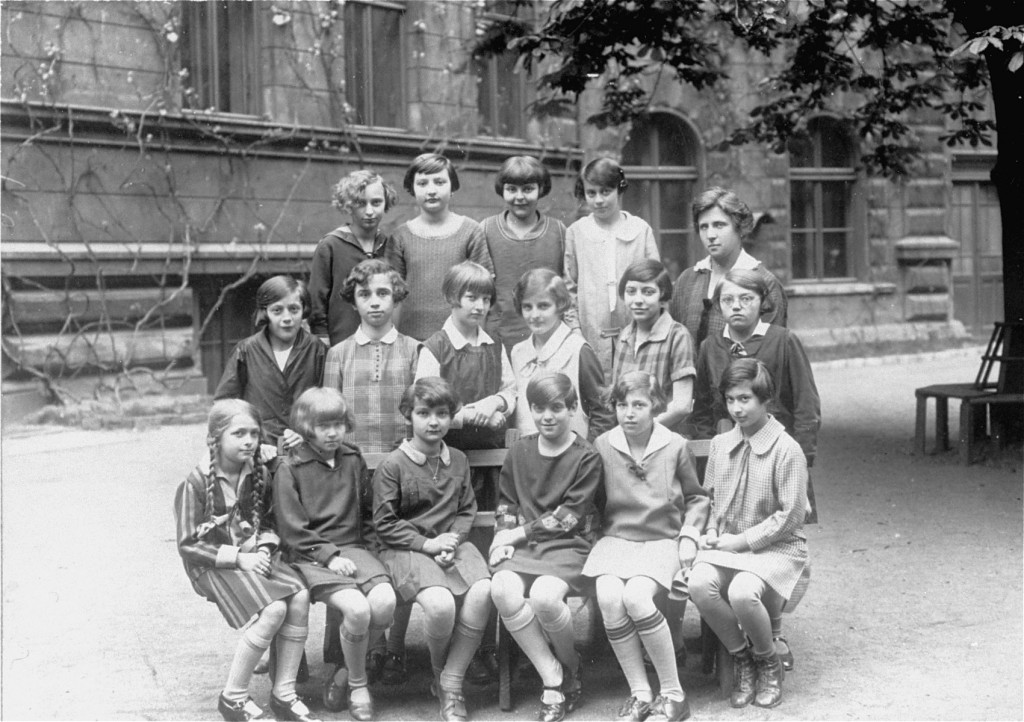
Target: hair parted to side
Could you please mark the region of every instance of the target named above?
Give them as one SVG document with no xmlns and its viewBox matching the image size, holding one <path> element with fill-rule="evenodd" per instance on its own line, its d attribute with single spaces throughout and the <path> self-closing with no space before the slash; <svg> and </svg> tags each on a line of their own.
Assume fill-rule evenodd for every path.
<svg viewBox="0 0 1024 722">
<path fill-rule="evenodd" d="M 343 283 L 340 295 L 347 302 L 354 305 L 356 288 L 367 285 L 372 277 L 376 275 L 384 275 L 388 277 L 392 288 L 393 298 L 396 304 L 402 302 L 408 295 L 408 287 L 402 276 L 385 261 L 381 259 L 370 259 L 361 262 L 354 267 Z"/>
<path fill-rule="evenodd" d="M 461 407 L 461 403 L 456 392 L 447 381 L 439 377 L 422 377 L 406 388 L 399 403 L 399 410 L 403 417 L 410 419 L 417 402 L 430 408 L 447 407 L 453 417 Z"/>
<path fill-rule="evenodd" d="M 414 186 L 415 177 L 417 173 L 430 174 L 437 173 L 443 170 L 447 171 L 453 192 L 459 190 L 460 186 L 457 172 L 453 163 L 443 155 L 436 153 L 423 153 L 415 158 L 410 165 L 405 174 L 402 187 L 411 195 L 415 195 Z"/>
<path fill-rule="evenodd" d="M 672 296 L 673 284 L 668 272 L 660 261 L 652 259 L 643 259 L 632 264 L 625 270 L 618 284 L 618 293 L 620 298 L 624 298 L 626 284 L 632 281 L 642 283 L 653 282 L 659 287 L 659 302 L 668 302 Z"/>
<path fill-rule="evenodd" d="M 504 196 L 504 185 L 509 184 L 522 186 L 533 183 L 538 184 L 539 197 L 544 197 L 551 191 L 551 176 L 546 167 L 536 157 L 523 155 L 524 156 L 513 156 L 506 159 L 496 175 L 494 187 L 498 196 Z"/>
<path fill-rule="evenodd" d="M 718 208 L 730 217 L 741 239 L 747 238 L 753 230 L 753 214 L 748 206 L 734 191 L 716 186 L 705 191 L 692 203 L 692 218 L 695 230 L 699 236 L 698 222 L 701 215 L 713 208 Z"/>
<path fill-rule="evenodd" d="M 362 201 L 363 195 L 368 186 L 378 182 L 383 186 L 385 200 L 385 211 L 389 210 L 398 203 L 398 196 L 395 188 L 376 172 L 366 169 L 359 169 L 351 172 L 332 187 L 332 205 L 340 211 L 350 213 L 357 204 Z"/>
<path fill-rule="evenodd" d="M 316 425 L 338 421 L 343 423 L 350 432 L 355 426 L 355 420 L 341 392 L 337 388 L 313 387 L 303 392 L 294 402 L 290 415 L 289 426 L 307 440 L 314 436 Z"/>
<path fill-rule="evenodd" d="M 727 272 L 721 281 L 717 284 L 713 294 L 712 302 L 715 306 L 720 305 L 722 286 L 727 281 L 754 293 L 759 297 L 761 314 L 768 313 L 774 311 L 774 305 L 771 299 L 768 285 L 764 276 L 753 269 L 738 269 L 734 268 Z"/>
<path fill-rule="evenodd" d="M 442 283 L 442 292 L 449 305 L 453 307 L 460 305 L 462 296 L 467 293 L 473 293 L 479 296 L 488 296 L 493 304 L 496 295 L 496 291 L 492 275 L 485 267 L 475 262 L 467 260 L 453 266 L 446 273 Z"/>
<path fill-rule="evenodd" d="M 574 196 L 581 201 L 585 200 L 584 182 L 603 188 L 613 188 L 620 194 L 625 191 L 628 185 L 623 169 L 614 159 L 603 157 L 592 160 L 584 167 L 576 181 L 574 188 Z"/>
<path fill-rule="evenodd" d="M 749 385 L 753 393 L 763 404 L 767 405 L 774 401 L 776 391 L 775 384 L 765 364 L 758 359 L 746 357 L 733 359 L 724 371 L 718 386 L 719 391 L 724 399 L 726 393 L 732 388 L 742 385 Z"/>
<path fill-rule="evenodd" d="M 653 413 L 657 414 L 662 412 L 667 408 L 668 400 L 663 389 L 652 374 L 644 371 L 632 371 L 622 375 L 609 391 L 608 397 L 609 405 L 613 407 L 618 403 L 625 402 L 628 394 L 636 392 L 643 393 L 651 403 Z"/>
<path fill-rule="evenodd" d="M 214 402 L 208 415 L 207 442 L 210 453 L 211 473 L 205 476 L 205 508 L 207 521 L 213 521 L 215 472 L 220 463 L 221 438 L 236 417 L 245 416 L 252 420 L 259 429 L 262 438 L 263 429 L 262 418 L 257 408 L 242 399 L 222 399 Z M 251 496 L 247 503 L 251 510 L 250 521 L 253 535 L 258 535 L 266 512 L 267 493 L 266 474 L 261 459 L 260 451 L 257 446 L 252 459 L 252 483 Z"/>
<path fill-rule="evenodd" d="M 568 310 L 571 304 L 571 298 L 563 278 L 548 268 L 536 268 L 528 271 L 521 276 L 513 290 L 513 303 L 517 313 L 522 316 L 522 303 L 526 298 L 537 295 L 548 295 L 553 299 L 557 312 L 561 316 Z"/>
<path fill-rule="evenodd" d="M 254 324 L 257 331 L 263 328 L 268 324 L 267 308 L 271 305 L 293 293 L 298 290 L 303 309 L 302 318 L 307 319 L 311 312 L 311 298 L 305 283 L 287 275 L 278 275 L 270 278 L 260 285 L 256 293 L 256 311 L 254 315 Z"/>
<path fill-rule="evenodd" d="M 554 403 L 561 402 L 571 411 L 578 406 L 578 394 L 572 382 L 568 376 L 560 372 L 548 372 L 533 377 L 527 385 L 526 398 L 530 406 L 547 407 Z"/>
</svg>

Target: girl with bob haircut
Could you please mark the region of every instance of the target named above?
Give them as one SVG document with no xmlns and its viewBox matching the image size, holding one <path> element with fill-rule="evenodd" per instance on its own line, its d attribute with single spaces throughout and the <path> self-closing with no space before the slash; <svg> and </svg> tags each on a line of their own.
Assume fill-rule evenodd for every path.
<svg viewBox="0 0 1024 722">
<path fill-rule="evenodd" d="M 518 281 L 513 293 L 513 302 L 532 334 L 512 348 L 511 363 L 518 390 L 514 424 L 526 435 L 537 431 L 526 394 L 527 385 L 535 375 L 560 371 L 569 378 L 580 401 L 580 412 L 573 415 L 571 423 L 574 431 L 583 439 L 593 438 L 612 425 L 611 416 L 603 402 L 605 376 L 597 356 L 582 335 L 573 332 L 563 319 L 572 301 L 564 280 L 549 269 L 534 269 L 525 273 Z"/>
<path fill-rule="evenodd" d="M 767 410 L 776 389 L 766 365 L 755 358 L 737 358 L 724 370 L 718 387 L 736 426 L 711 440 L 704 485 L 713 500 L 688 582 L 689 593 L 701 614 L 733 657 L 735 675 L 730 705 L 741 708 L 752 702 L 759 707 L 773 707 L 781 703 L 784 670 L 773 640 L 771 617 L 795 606 L 805 591 L 809 577 L 808 550 L 803 526 L 807 501 L 807 470 L 805 457 L 799 445 Z"/>
<path fill-rule="evenodd" d="M 207 443 L 210 453 L 176 490 L 174 505 L 178 550 L 195 592 L 215 604 L 233 629 L 243 629 L 218 703 L 218 710 L 225 720 L 241 722 L 262 716 L 263 710 L 250 698 L 248 689 L 255 666 L 277 637 L 277 664 L 269 704 L 278 719 L 313 720 L 312 714 L 296 694 L 295 683 L 308 631 L 309 597 L 302 577 L 278 554 L 279 538 L 275 532 L 265 468 L 260 461 L 261 418 L 257 408 L 240 399 L 215 400 L 208 417 Z"/>
<path fill-rule="evenodd" d="M 400 226 L 394 233 L 397 251 L 394 261 L 395 268 L 407 281 L 411 300 L 399 317 L 398 326 L 401 332 L 421 342 L 440 328 L 450 311 L 438 291 L 448 270 L 462 261 L 471 260 L 483 266 L 492 273 L 494 268 L 481 227 L 476 221 L 452 211 L 450 207 L 453 193 L 460 188 L 457 172 L 449 159 L 436 153 L 425 153 L 414 159 L 405 175 L 403 186 L 415 198 L 419 211 L 418 215 Z"/>
<path fill-rule="evenodd" d="M 330 232 L 319 241 L 313 256 L 310 274 L 310 290 L 313 308 L 310 318 L 310 329 L 316 335 L 329 338 L 330 345 L 334 345 L 351 335 L 359 324 L 359 316 L 350 305 L 338 301 L 339 292 L 347 276 L 358 263 L 367 259 L 378 258 L 393 263 L 395 259 L 396 246 L 390 235 L 379 228 L 385 214 L 398 202 L 397 194 L 393 186 L 372 170 L 362 169 L 353 171 L 339 181 L 332 189 L 332 206 L 350 217 L 350 221 Z"/>
<path fill-rule="evenodd" d="M 516 284 L 524 273 L 533 268 L 547 268 L 558 274 L 562 273 L 564 251 L 565 225 L 537 209 L 539 201 L 551 191 L 551 180 L 548 169 L 533 156 L 512 156 L 504 162 L 495 179 L 495 191 L 506 203 L 503 211 L 484 220 L 482 226 L 489 252 L 495 267 L 496 300 L 489 331 L 498 336 L 507 351 L 529 336 L 529 329 L 515 308 L 512 296 Z"/>
<path fill-rule="evenodd" d="M 594 441 L 605 468 L 604 532 L 588 558 L 583 574 L 596 579 L 597 597 L 610 643 L 631 689 L 618 715 L 637 722 L 647 719 L 682 720 L 690 716 L 689 706 L 680 682 L 672 634 L 663 612 L 674 577 L 690 566 L 698 551 L 697 541 L 707 519 L 708 499 L 698 480 L 692 452 L 687 441 L 658 422 L 655 417 L 665 408 L 666 399 L 655 377 L 644 371 L 625 372 L 609 392 L 619 425 Z M 644 664 L 645 649 L 659 678 L 659 695 L 654 697 Z"/>
<path fill-rule="evenodd" d="M 234 398 L 243 399 L 258 409 L 264 421 L 264 447 L 261 452 L 265 460 L 271 460 L 281 450 L 292 449 L 302 442 L 301 436 L 287 428 L 294 399 L 308 388 L 321 385 L 327 351 L 321 342 L 302 327 L 302 321 L 310 315 L 310 296 L 303 282 L 286 275 L 277 275 L 263 282 L 256 291 L 255 334 L 239 342 L 232 351 L 214 394 L 215 400 Z"/>
<path fill-rule="evenodd" d="M 463 691 L 465 673 L 481 641 L 490 613 L 490 581 L 486 563 L 477 548 L 467 540 L 477 510 L 468 461 L 463 453 L 446 445 L 443 439 L 460 402 L 449 384 L 439 377 L 418 379 L 403 394 L 399 408 L 411 423 L 413 435 L 387 457 L 374 473 L 374 522 L 382 547 L 381 556 L 404 603 L 419 602 L 425 617 L 427 644 L 434 676 L 431 690 L 439 700 L 442 720 L 466 720 L 467 713 Z"/>
<path fill-rule="evenodd" d="M 619 335 L 614 357 L 612 378 L 614 383 L 625 374 L 632 371 L 642 371 L 653 374 L 659 385 L 668 394 L 668 403 L 659 412 L 657 421 L 672 431 L 680 430 L 681 423 L 690 413 L 693 394 L 695 367 L 693 344 L 689 332 L 668 313 L 667 306 L 672 294 L 672 281 L 661 261 L 645 259 L 628 266 L 618 284 L 619 295 L 632 319 Z"/>
<path fill-rule="evenodd" d="M 305 391 L 293 406 L 291 424 L 306 440 L 278 467 L 274 480 L 276 511 L 286 558 L 299 569 L 309 588 L 312 601 L 325 603 L 329 609 L 341 615 L 340 644 L 344 660 L 325 681 L 323 696 L 325 707 L 334 712 L 347 708 L 354 719 L 366 722 L 374 718 L 374 705 L 368 687 L 366 650 L 371 636 L 382 635 L 392 621 L 396 600 L 387 571 L 371 550 L 376 543 L 372 525 L 372 496 L 366 464 L 357 448 L 345 442 L 346 433 L 353 428 L 353 418 L 342 394 L 334 388 L 316 388 Z"/>
<path fill-rule="evenodd" d="M 617 283 L 628 266 L 646 258 L 658 260 L 660 256 L 652 229 L 644 220 L 622 210 L 622 194 L 628 186 L 624 172 L 617 162 L 609 158 L 599 158 L 587 163 L 576 182 L 575 196 L 585 204 L 590 213 L 572 224 L 567 230 L 563 265 L 567 287 L 573 299 L 573 309 L 568 318 L 569 325 L 578 328 L 597 353 L 605 377 L 611 378 L 613 361 L 613 342 L 631 318 L 623 302 L 616 294 Z"/>
<path fill-rule="evenodd" d="M 495 534 L 488 557 L 493 570 L 492 597 L 506 627 L 537 670 L 543 683 L 539 721 L 556 722 L 578 706 L 582 699 L 581 658 L 576 650 L 571 613 L 564 599 L 570 592 L 578 594 L 590 587 L 581 573 L 596 536 L 596 497 L 602 485 L 603 471 L 599 456 L 589 444 L 572 429 L 571 419 L 577 407 L 577 394 L 572 380 L 563 373 L 545 373 L 530 380 L 525 393 L 538 433 L 519 439 L 508 452 L 500 474 L 498 505 L 495 514 Z"/>
<path fill-rule="evenodd" d="M 721 334 L 725 325 L 725 317 L 712 299 L 715 289 L 725 274 L 734 268 L 753 271 L 762 276 L 769 289 L 765 298 L 771 300 L 764 310 L 766 322 L 785 327 L 787 316 L 787 302 L 781 282 L 756 259 L 743 249 L 743 243 L 754 230 L 753 215 L 749 207 L 731 190 L 714 186 L 704 192 L 693 202 L 692 213 L 695 231 L 708 252 L 708 256 L 682 272 L 676 282 L 669 310 L 673 317 L 690 331 L 697 352 L 704 340 Z"/>
</svg>

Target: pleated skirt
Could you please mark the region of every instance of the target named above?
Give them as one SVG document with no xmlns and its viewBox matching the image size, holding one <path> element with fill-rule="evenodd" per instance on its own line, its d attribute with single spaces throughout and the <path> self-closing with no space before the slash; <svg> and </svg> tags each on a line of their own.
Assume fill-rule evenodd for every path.
<svg viewBox="0 0 1024 722">
<path fill-rule="evenodd" d="M 265 577 L 257 573 L 233 569 L 210 568 L 194 581 L 195 588 L 210 601 L 215 603 L 230 626 L 236 629 L 241 628 L 270 603 L 290 596 L 307 588 L 304 580 L 295 569 L 276 556 L 272 559 L 270 576 Z"/>
<path fill-rule="evenodd" d="M 475 582 L 491 577 L 486 562 L 475 545 L 469 542 L 464 542 L 457 548 L 454 565 L 444 569 L 430 556 L 419 551 L 386 549 L 381 552 L 381 559 L 391 576 L 397 593 L 404 602 L 412 602 L 421 589 L 440 586 L 449 589 L 456 598 L 464 595 Z"/>
<path fill-rule="evenodd" d="M 351 560 L 356 566 L 355 575 L 347 576 L 333 571 L 322 565 L 305 562 L 298 562 L 294 564 L 304 579 L 310 591 L 311 602 L 322 602 L 333 593 L 345 589 L 357 589 L 365 595 L 378 584 L 390 584 L 391 580 L 382 562 L 370 551 L 357 547 L 344 547 L 339 550 L 339 555 Z"/>
</svg>

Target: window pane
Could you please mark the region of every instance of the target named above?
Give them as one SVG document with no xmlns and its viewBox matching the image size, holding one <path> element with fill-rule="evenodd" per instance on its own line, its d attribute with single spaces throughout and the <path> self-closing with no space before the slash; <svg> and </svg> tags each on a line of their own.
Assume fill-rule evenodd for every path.
<svg viewBox="0 0 1024 722">
<path fill-rule="evenodd" d="M 845 182 L 820 182 L 822 190 L 822 215 L 824 228 L 846 228 L 848 224 L 849 184 Z"/>
<path fill-rule="evenodd" d="M 828 167 L 848 167 L 852 165 L 852 155 L 850 141 L 850 135 L 844 123 L 833 118 L 817 118 L 812 125 L 813 130 L 817 134 L 821 149 L 821 166 Z"/>
<path fill-rule="evenodd" d="M 622 151 L 622 164 L 629 166 L 652 166 L 658 164 L 652 159 L 651 146 L 651 134 L 653 130 L 651 124 L 647 118 L 638 118 L 633 122 L 628 141 Z"/>
<path fill-rule="evenodd" d="M 791 233 L 792 241 L 792 274 L 794 279 L 806 279 L 815 277 L 814 269 L 813 232 L 795 232 Z"/>
<path fill-rule="evenodd" d="M 499 80 L 498 108 L 499 116 L 499 125 L 498 134 L 502 136 L 513 137 L 523 136 L 523 107 L 522 78 L 521 74 L 515 71 L 517 57 L 514 53 L 506 52 L 494 59 L 497 66 L 497 76 Z"/>
<path fill-rule="evenodd" d="M 364 23 L 369 7 L 355 3 L 347 3 L 345 7 L 346 57 L 346 94 L 348 102 L 354 109 L 354 122 L 358 124 L 370 124 L 372 120 L 369 111 L 369 83 L 367 62 L 370 58 L 368 40 L 365 36 Z"/>
<path fill-rule="evenodd" d="M 979 211 L 979 223 L 977 245 L 982 254 L 1002 255 L 1002 231 L 999 200 L 994 184 L 988 183 L 978 183 Z"/>
<path fill-rule="evenodd" d="M 371 7 L 371 52 L 367 52 L 367 58 L 372 58 L 372 124 L 384 126 L 397 127 L 403 125 L 402 110 L 402 69 L 401 54 L 400 11 L 385 8 Z"/>
<path fill-rule="evenodd" d="M 480 133 L 487 135 L 495 135 L 497 126 L 494 109 L 492 105 L 495 91 L 490 71 L 492 60 L 483 58 L 474 60 L 476 72 L 478 95 L 478 110 L 481 122 Z"/>
<path fill-rule="evenodd" d="M 671 115 L 660 113 L 653 116 L 654 126 L 656 130 L 658 161 L 659 165 L 678 166 L 687 166 L 695 164 L 695 153 L 690 131 L 683 121 Z"/>
<path fill-rule="evenodd" d="M 814 229 L 815 223 L 813 183 L 804 181 L 791 181 L 790 185 L 791 201 L 791 229 Z"/>
<path fill-rule="evenodd" d="M 657 183 L 647 180 L 631 180 L 628 188 L 622 196 L 622 206 L 624 210 L 648 221 L 654 228 L 653 210 L 651 204 L 653 196 L 652 190 Z"/>
<path fill-rule="evenodd" d="M 690 263 L 689 241 L 690 233 L 690 207 L 692 202 L 693 184 L 688 181 L 659 181 L 659 218 L 650 220 L 659 237 L 663 263 L 668 267 L 674 280 Z"/>
<path fill-rule="evenodd" d="M 848 276 L 847 251 L 847 232 L 825 232 L 823 236 L 823 278 L 836 278 Z"/>
<path fill-rule="evenodd" d="M 790 157 L 790 165 L 793 167 L 814 167 L 814 162 L 813 145 L 810 137 L 806 135 L 792 137 L 788 143 L 788 150 Z"/>
</svg>

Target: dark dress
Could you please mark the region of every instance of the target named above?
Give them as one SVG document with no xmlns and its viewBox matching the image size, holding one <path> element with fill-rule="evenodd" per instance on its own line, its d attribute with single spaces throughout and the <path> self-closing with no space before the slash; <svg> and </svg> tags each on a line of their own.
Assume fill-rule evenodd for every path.
<svg viewBox="0 0 1024 722">
<path fill-rule="evenodd" d="M 539 435 L 531 435 L 517 441 L 508 452 L 500 474 L 498 504 L 495 520 L 496 530 L 523 527 L 527 543 L 516 547 L 514 555 L 494 566 L 493 571 L 507 570 L 530 576 L 551 575 L 564 580 L 575 594 L 586 591 L 591 581 L 582 575 L 583 566 L 596 538 L 598 529 L 597 498 L 603 482 L 603 468 L 600 456 L 592 446 L 577 435 L 567 449 L 555 457 L 542 456 L 538 449 Z"/>
<path fill-rule="evenodd" d="M 309 586 L 313 601 L 322 601 L 335 591 L 355 587 L 365 594 L 378 584 L 390 582 L 386 569 L 372 550 L 375 540 L 371 519 L 372 492 L 365 462 L 355 447 L 345 444 L 335 453 L 335 467 L 331 467 L 316 450 L 305 443 L 292 452 L 277 468 L 274 479 L 274 495 L 279 532 L 286 559 L 297 567 Z M 356 574 L 347 576 L 328 569 L 327 564 L 336 554 L 355 562 Z"/>
<path fill-rule="evenodd" d="M 383 461 L 373 476 L 374 505 L 374 522 L 382 547 L 380 556 L 391 575 L 397 592 L 404 602 L 412 602 L 421 589 L 436 586 L 446 587 L 457 597 L 465 594 L 474 583 L 490 577 L 486 562 L 477 549 L 467 538 L 475 518 L 477 506 L 470 480 L 470 467 L 464 454 L 443 444 L 440 457 L 430 460 L 406 441 Z M 453 565 L 444 569 L 430 556 L 422 551 L 425 541 L 449 532 L 457 534 L 459 541 Z"/>
</svg>

